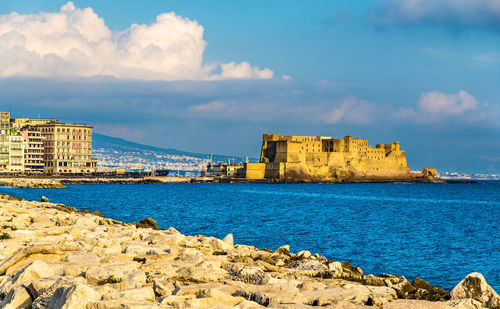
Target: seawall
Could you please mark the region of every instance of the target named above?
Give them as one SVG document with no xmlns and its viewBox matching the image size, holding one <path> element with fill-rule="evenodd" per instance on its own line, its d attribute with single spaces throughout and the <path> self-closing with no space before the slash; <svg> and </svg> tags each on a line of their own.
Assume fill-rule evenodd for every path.
<svg viewBox="0 0 500 309">
<path fill-rule="evenodd" d="M 500 298 L 479 273 L 470 274 L 450 292 L 435 287 L 420 279 L 410 282 L 401 276 L 364 274 L 362 269 L 345 262 L 333 261 L 307 251 L 292 253 L 286 244 L 275 251 L 233 244 L 232 234 L 222 240 L 212 237 L 183 235 L 173 228 L 159 230 L 153 219 L 145 219 L 138 223 L 125 223 L 59 204 L 31 201 L 0 194 L 0 308 L 265 308 L 312 308 L 318 306 L 325 308 L 500 308 Z"/>
</svg>

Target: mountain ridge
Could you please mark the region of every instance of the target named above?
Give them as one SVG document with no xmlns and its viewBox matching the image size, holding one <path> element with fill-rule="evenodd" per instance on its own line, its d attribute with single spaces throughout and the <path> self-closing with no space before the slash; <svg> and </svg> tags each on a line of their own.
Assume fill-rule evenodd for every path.
<svg viewBox="0 0 500 309">
<path fill-rule="evenodd" d="M 247 160 L 245 157 L 216 154 L 199 153 L 180 150 L 173 148 L 165 148 L 137 143 L 120 138 L 93 132 L 93 149 L 96 150 L 105 149 L 106 152 L 113 151 L 130 154 L 131 153 L 147 153 L 151 152 L 164 155 L 178 156 L 182 156 L 207 160 L 212 158 L 212 162 L 228 162 L 228 160 L 235 163 L 243 163 Z M 258 159 L 253 158 L 249 160 L 254 162 Z"/>
</svg>

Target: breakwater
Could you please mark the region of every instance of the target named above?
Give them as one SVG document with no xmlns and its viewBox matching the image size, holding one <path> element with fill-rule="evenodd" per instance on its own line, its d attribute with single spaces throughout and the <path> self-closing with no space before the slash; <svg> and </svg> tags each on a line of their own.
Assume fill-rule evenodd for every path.
<svg viewBox="0 0 500 309">
<path fill-rule="evenodd" d="M 113 177 L 70 177 L 72 178 L 64 177 L 0 177 L 0 186 L 7 186 L 21 188 L 46 188 L 50 189 L 57 188 L 65 188 L 66 185 L 97 184 L 152 184 L 175 183 L 183 183 L 190 182 L 192 178 L 182 177 L 145 177 L 135 178 Z"/>
<path fill-rule="evenodd" d="M 450 292 L 435 287 L 420 279 L 415 279 L 410 282 L 401 276 L 385 275 L 376 276 L 364 273 L 362 268 L 354 266 L 347 262 L 329 260 L 305 250 L 293 254 L 287 244 L 275 250 L 261 249 L 244 245 L 235 245 L 230 234 L 222 240 L 212 237 L 183 235 L 173 228 L 159 231 L 153 219 L 145 219 L 138 223 L 126 223 L 62 205 L 45 202 L 31 202 L 2 194 L 0 201 L 1 248 L 0 253 L 0 297 L 2 308 L 203 308 L 219 305 L 240 308 L 261 308 L 265 306 L 277 308 L 308 308 L 312 306 L 323 306 L 333 308 L 361 308 L 365 307 L 400 308 L 500 308 L 500 299 L 480 274 L 470 274 Z"/>
<path fill-rule="evenodd" d="M 38 177 L 0 177 L 0 186 L 7 186 L 20 188 L 57 189 L 64 188 L 68 185 L 103 184 L 154 184 L 177 183 L 247 183 L 315 183 L 310 181 L 263 179 L 229 178 L 197 177 L 164 177 L 160 176 L 152 177 L 137 177 L 133 178 L 121 177 L 49 177 L 40 176 Z M 353 179 L 345 179 L 341 182 L 346 184 L 351 183 L 443 183 L 447 182 L 439 179 L 413 178 L 405 179 Z M 318 183 L 333 183 L 331 182 L 315 182 Z"/>
</svg>

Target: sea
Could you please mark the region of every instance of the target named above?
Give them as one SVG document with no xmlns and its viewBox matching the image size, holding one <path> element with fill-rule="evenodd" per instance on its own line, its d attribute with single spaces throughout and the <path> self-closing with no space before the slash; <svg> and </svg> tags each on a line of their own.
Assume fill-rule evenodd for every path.
<svg viewBox="0 0 500 309">
<path fill-rule="evenodd" d="M 500 181 L 479 181 L 478 183 L 406 184 L 255 184 L 178 183 L 153 185 L 70 185 L 65 189 L 31 189 L 0 187 L 0 192 L 35 201 L 46 195 L 51 202 L 64 204 L 81 209 L 100 210 L 104 216 L 127 222 L 136 222 L 145 217 L 154 218 L 162 228 L 174 227 L 184 234 L 213 236 L 221 238 L 232 232 L 236 243 L 274 250 L 285 244 L 291 245 L 291 252 L 307 250 L 337 261 L 346 261 L 362 268 L 365 274 L 379 275 L 385 273 L 404 276 L 410 281 L 418 277 L 449 291 L 470 272 L 481 272 L 496 291 L 500 291 Z"/>
</svg>

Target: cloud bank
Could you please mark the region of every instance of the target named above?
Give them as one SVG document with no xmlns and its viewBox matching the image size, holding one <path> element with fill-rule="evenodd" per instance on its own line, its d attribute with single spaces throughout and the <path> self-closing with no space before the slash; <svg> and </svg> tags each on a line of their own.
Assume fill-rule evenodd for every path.
<svg viewBox="0 0 500 309">
<path fill-rule="evenodd" d="M 500 30 L 500 1 L 496 0 L 380 0 L 377 12 L 372 17 L 371 21 L 380 26 L 425 24 L 440 25 L 455 29 L 465 27 L 483 28 L 487 29 Z"/>
<path fill-rule="evenodd" d="M 234 79 L 269 79 L 275 75 L 269 68 L 261 69 L 246 62 L 237 63 L 233 62 L 219 65 L 203 63 L 203 55 L 207 44 L 203 38 L 204 28 L 195 21 L 170 13 L 160 14 L 151 25 L 135 24 L 122 31 L 114 32 L 107 27 L 104 20 L 95 13 L 92 8 L 78 9 L 69 1 L 57 12 L 22 15 L 15 12 L 7 15 L 0 15 L 0 77 L 19 76 L 53 77 L 68 76 L 78 76 L 85 77 L 105 75 L 119 78 L 153 80 L 211 80 Z"/>
<path fill-rule="evenodd" d="M 407 121 L 411 120 L 418 123 L 442 123 L 448 118 L 458 121 L 479 123 L 483 121 L 494 123 L 495 115 L 499 115 L 495 109 L 487 104 L 481 104 L 476 98 L 465 91 L 461 90 L 455 94 L 449 94 L 437 91 L 427 92 L 421 94 L 416 106 L 398 108 L 394 114 L 394 118 Z"/>
</svg>

